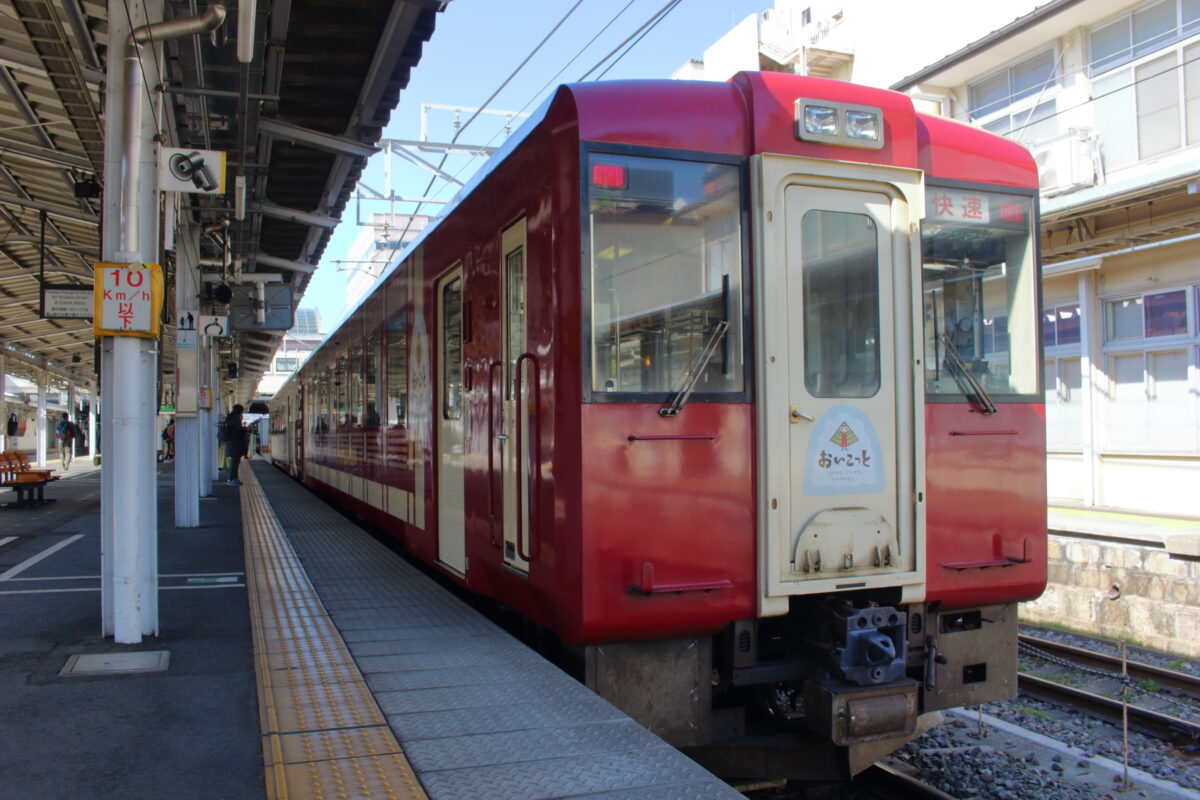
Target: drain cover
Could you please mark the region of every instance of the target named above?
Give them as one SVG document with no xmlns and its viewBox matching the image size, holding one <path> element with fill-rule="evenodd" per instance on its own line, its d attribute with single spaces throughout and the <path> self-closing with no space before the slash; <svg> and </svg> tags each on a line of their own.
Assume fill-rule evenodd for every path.
<svg viewBox="0 0 1200 800">
<path fill-rule="evenodd" d="M 138 651 L 121 653 L 75 655 L 71 656 L 59 674 L 64 677 L 148 673 L 166 671 L 169 665 L 170 651 Z"/>
</svg>

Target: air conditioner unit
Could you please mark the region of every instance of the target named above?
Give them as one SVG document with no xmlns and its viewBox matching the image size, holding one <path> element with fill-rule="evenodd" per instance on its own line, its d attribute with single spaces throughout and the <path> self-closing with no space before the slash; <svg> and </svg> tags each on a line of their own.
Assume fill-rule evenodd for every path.
<svg viewBox="0 0 1200 800">
<path fill-rule="evenodd" d="M 1095 185 L 1102 180 L 1102 172 L 1097 134 L 1092 128 L 1071 127 L 1066 133 L 1034 143 L 1030 147 L 1038 166 L 1041 191 L 1047 195 L 1060 194 Z"/>
</svg>

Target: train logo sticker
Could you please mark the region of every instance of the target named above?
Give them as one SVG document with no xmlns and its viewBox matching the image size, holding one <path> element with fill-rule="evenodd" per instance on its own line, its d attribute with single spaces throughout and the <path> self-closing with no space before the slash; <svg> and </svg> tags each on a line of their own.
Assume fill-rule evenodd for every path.
<svg viewBox="0 0 1200 800">
<path fill-rule="evenodd" d="M 875 428 L 865 414 L 851 405 L 838 405 L 827 410 L 816 422 L 809 440 L 804 465 L 804 495 L 824 495 L 880 493 L 884 491 L 884 461 Z"/>
</svg>

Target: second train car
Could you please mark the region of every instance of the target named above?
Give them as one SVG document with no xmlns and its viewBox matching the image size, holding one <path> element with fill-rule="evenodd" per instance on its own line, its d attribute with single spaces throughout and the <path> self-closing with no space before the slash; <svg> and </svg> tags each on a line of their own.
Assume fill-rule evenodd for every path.
<svg viewBox="0 0 1200 800">
<path fill-rule="evenodd" d="M 587 685 L 721 774 L 826 777 L 855 773 L 930 725 L 941 709 L 1011 697 L 1016 689 L 1016 603 L 1039 596 L 1046 579 L 1044 411 L 1041 389 L 1036 165 L 1023 147 L 987 132 L 918 112 L 903 94 L 832 81 L 776 73 L 741 73 L 726 83 L 635 81 L 562 86 L 433 225 L 392 264 L 374 288 L 272 402 L 274 460 L 309 486 L 400 539 L 411 552 L 465 587 L 516 610 L 575 649 Z"/>
</svg>

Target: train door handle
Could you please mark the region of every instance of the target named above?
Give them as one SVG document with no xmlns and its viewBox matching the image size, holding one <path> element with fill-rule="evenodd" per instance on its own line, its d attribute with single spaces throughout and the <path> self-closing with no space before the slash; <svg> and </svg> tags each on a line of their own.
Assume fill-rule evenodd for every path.
<svg viewBox="0 0 1200 800">
<path fill-rule="evenodd" d="M 802 419 L 811 422 L 815 421 L 815 418 L 811 415 L 801 411 L 798 407 L 793 406 L 790 410 L 790 422 L 793 424 L 800 422 Z"/>
</svg>

